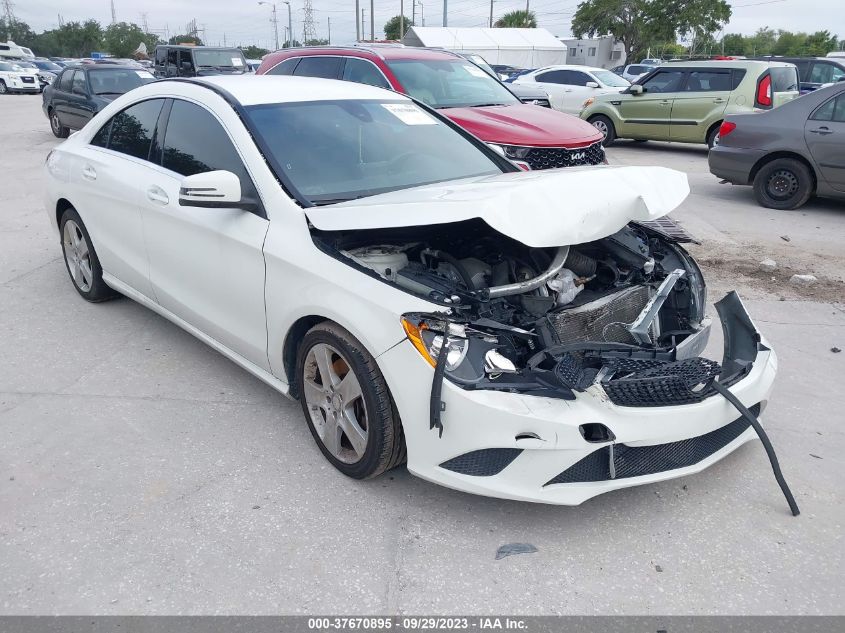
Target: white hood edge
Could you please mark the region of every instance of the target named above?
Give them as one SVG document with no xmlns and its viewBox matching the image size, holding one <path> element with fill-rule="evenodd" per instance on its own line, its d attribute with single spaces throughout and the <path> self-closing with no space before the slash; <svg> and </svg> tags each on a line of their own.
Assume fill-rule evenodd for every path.
<svg viewBox="0 0 845 633">
<path fill-rule="evenodd" d="M 441 183 L 401 190 L 328 206 L 306 208 L 306 216 L 317 229 L 328 231 L 403 227 L 450 223 L 479 218 L 499 232 L 532 247 L 549 247 L 582 244 L 611 235 L 631 221 L 654 220 L 667 214 L 681 204 L 690 192 L 686 174 L 662 167 L 612 166 L 589 167 L 514 173 Z"/>
</svg>

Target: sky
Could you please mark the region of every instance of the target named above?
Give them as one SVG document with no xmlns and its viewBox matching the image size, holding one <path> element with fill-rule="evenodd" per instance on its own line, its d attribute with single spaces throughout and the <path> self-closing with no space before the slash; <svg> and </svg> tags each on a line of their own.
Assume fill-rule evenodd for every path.
<svg viewBox="0 0 845 633">
<path fill-rule="evenodd" d="M 204 42 L 211 45 L 253 45 L 273 49 L 274 37 L 270 7 L 251 0 L 207 0 L 189 2 L 184 0 L 114 0 L 117 20 L 143 24 L 144 14 L 150 31 L 172 35 L 184 33 L 186 24 L 193 18 L 204 30 Z M 762 26 L 795 31 L 833 30 L 841 39 L 845 39 L 845 18 L 842 11 L 842 0 L 732 0 L 733 15 L 724 32 L 750 34 Z M 64 21 L 81 21 L 92 17 L 105 26 L 111 21 L 110 0 L 13 0 L 15 17 L 29 24 L 36 32 L 57 27 L 60 15 Z M 312 0 L 313 14 L 318 38 L 326 38 L 331 22 L 331 42 L 336 45 L 355 41 L 355 0 Z M 529 0 L 531 9 L 537 14 L 538 24 L 560 37 L 570 37 L 570 23 L 579 0 Z M 488 26 L 490 0 L 448 0 L 448 26 Z M 383 37 L 383 25 L 391 17 L 399 14 L 400 0 L 374 0 L 376 39 Z M 443 0 L 422 0 L 416 7 L 417 24 L 422 11 L 426 26 L 442 26 Z M 525 8 L 525 0 L 494 0 L 493 9 L 494 19 L 512 10 Z M 294 32 L 301 37 L 304 12 L 302 0 L 291 0 Z M 287 5 L 278 1 L 279 37 L 283 43 L 288 20 Z M 365 21 L 367 37 L 370 29 L 370 0 L 359 0 L 366 13 Z M 411 17 L 411 0 L 405 0 L 405 15 Z"/>
</svg>

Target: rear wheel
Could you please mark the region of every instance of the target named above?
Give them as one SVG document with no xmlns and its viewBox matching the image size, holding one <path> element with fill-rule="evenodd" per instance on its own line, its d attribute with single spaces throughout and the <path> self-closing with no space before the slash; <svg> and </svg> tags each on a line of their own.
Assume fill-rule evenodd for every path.
<svg viewBox="0 0 845 633">
<path fill-rule="evenodd" d="M 757 173 L 754 179 L 753 186 L 755 196 L 759 204 L 764 207 L 782 210 L 789 210 L 797 208 L 806 203 L 812 194 L 814 184 L 813 177 L 808 167 L 803 163 L 797 160 L 789 158 L 780 158 L 772 161 L 764 165 Z"/>
<path fill-rule="evenodd" d="M 6 94 L 8 93 L 8 89 L 4 81 L 0 79 L 0 94 Z"/>
<path fill-rule="evenodd" d="M 603 136 L 602 145 L 607 146 L 614 142 L 616 138 L 615 126 L 609 118 L 603 115 L 598 115 L 588 120 Z"/>
<path fill-rule="evenodd" d="M 67 270 L 74 286 L 78 293 L 86 300 L 92 302 L 101 302 L 115 297 L 118 293 L 106 285 L 102 278 L 102 269 L 88 233 L 84 224 L 75 209 L 69 207 L 63 214 L 60 221 L 61 243 Z"/>
<path fill-rule="evenodd" d="M 719 132 L 720 132 L 721 123 L 716 123 L 708 132 L 706 139 L 707 146 L 711 149 L 719 144 L 720 136 Z"/>
<path fill-rule="evenodd" d="M 57 113 L 54 109 L 51 109 L 49 114 L 51 129 L 54 135 L 58 138 L 66 138 L 69 134 L 69 128 L 62 125 Z"/>
<path fill-rule="evenodd" d="M 345 475 L 358 479 L 372 478 L 402 463 L 405 459 L 404 439 L 399 417 L 383 376 L 374 359 L 350 333 L 336 324 L 325 322 L 314 326 L 304 337 L 298 355 L 296 376 L 301 404 L 311 432 L 321 451 L 331 464 Z"/>
</svg>

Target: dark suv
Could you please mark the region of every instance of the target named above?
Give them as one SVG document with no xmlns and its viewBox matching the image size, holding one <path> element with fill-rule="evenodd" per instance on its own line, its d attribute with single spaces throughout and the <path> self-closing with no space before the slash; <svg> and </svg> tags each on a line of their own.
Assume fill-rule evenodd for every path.
<svg viewBox="0 0 845 633">
<path fill-rule="evenodd" d="M 802 94 L 816 90 L 824 85 L 838 82 L 845 79 L 845 59 L 805 57 L 791 57 L 771 56 L 756 58 L 762 60 L 784 62 L 793 64 L 797 67 L 800 81 L 800 90 Z"/>
<path fill-rule="evenodd" d="M 156 47 L 154 57 L 154 73 L 158 78 L 243 74 L 250 70 L 241 49 L 235 48 L 178 45 L 163 45 Z"/>
</svg>

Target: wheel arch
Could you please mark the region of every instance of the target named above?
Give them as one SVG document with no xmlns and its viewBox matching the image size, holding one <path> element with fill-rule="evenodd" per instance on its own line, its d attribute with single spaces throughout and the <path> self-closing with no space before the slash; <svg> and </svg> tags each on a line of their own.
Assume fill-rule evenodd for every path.
<svg viewBox="0 0 845 633">
<path fill-rule="evenodd" d="M 760 170 L 767 164 L 778 159 L 793 159 L 798 161 L 805 165 L 809 170 L 813 180 L 813 191 L 815 192 L 818 182 L 818 176 L 815 169 L 810 161 L 805 157 L 797 152 L 784 150 L 770 153 L 759 159 L 754 165 L 749 173 L 749 182 L 753 183 Z"/>
<path fill-rule="evenodd" d="M 60 198 L 56 204 L 56 226 L 60 229 L 61 218 L 65 211 L 70 208 L 75 208 L 73 204 L 68 200 L 64 198 Z"/>
<path fill-rule="evenodd" d="M 283 365 L 289 387 L 289 396 L 298 400 L 299 396 L 296 372 L 296 364 L 301 342 L 306 333 L 314 326 L 324 322 L 337 323 L 328 317 L 313 314 L 298 318 L 288 330 L 284 338 L 282 353 Z"/>
<path fill-rule="evenodd" d="M 706 143 L 714 129 L 718 130 L 721 126 L 724 121 L 721 117 L 708 127 L 704 139 Z"/>
</svg>

